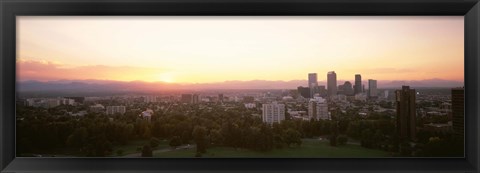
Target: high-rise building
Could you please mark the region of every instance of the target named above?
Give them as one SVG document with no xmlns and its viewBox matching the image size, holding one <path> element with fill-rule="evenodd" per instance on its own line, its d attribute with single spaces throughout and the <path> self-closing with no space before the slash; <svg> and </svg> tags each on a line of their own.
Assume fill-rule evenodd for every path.
<svg viewBox="0 0 480 173">
<path fill-rule="evenodd" d="M 352 87 L 352 85 L 349 81 L 345 81 L 345 83 L 343 85 L 343 93 L 346 95 L 350 96 L 354 95 L 354 91 Z"/>
<path fill-rule="evenodd" d="M 354 93 L 355 94 L 357 94 L 362 93 L 362 83 L 361 76 L 360 74 L 356 74 L 355 77 Z"/>
<path fill-rule="evenodd" d="M 283 104 L 279 104 L 275 102 L 268 104 L 263 104 L 262 107 L 262 118 L 263 122 L 265 122 L 269 124 L 278 123 L 279 123 L 284 120 L 285 120 L 285 105 Z"/>
<path fill-rule="evenodd" d="M 308 104 L 308 111 L 309 119 L 313 119 L 311 118 L 318 120 L 322 119 L 325 120 L 330 119 L 330 117 L 328 113 L 328 106 L 326 100 L 320 97 L 315 97 L 315 98 L 310 100 Z"/>
<path fill-rule="evenodd" d="M 463 137 L 464 135 L 464 88 L 454 88 L 451 90 L 452 100 L 452 124 L 454 132 L 457 136 L 459 136 Z"/>
<path fill-rule="evenodd" d="M 123 115 L 123 113 L 124 115 L 126 111 L 126 107 L 124 106 L 107 106 L 106 109 L 106 114 L 109 115 L 117 114 L 118 113 Z"/>
<path fill-rule="evenodd" d="M 328 95 L 329 97 L 334 96 L 337 94 L 337 77 L 335 72 L 333 71 L 331 71 L 327 73 L 327 87 Z"/>
<path fill-rule="evenodd" d="M 368 92 L 368 97 L 371 98 L 377 98 L 378 93 L 376 92 L 378 92 L 377 89 L 377 80 L 369 79 L 368 82 L 369 89 Z"/>
<path fill-rule="evenodd" d="M 312 84 L 318 85 L 318 82 L 317 73 L 309 73 L 308 76 L 308 86 L 310 86 Z"/>
<path fill-rule="evenodd" d="M 317 92 L 318 94 L 318 82 L 317 73 L 309 73 L 308 76 L 308 85 L 310 89 L 310 96 L 313 97 Z"/>
<path fill-rule="evenodd" d="M 414 89 L 412 89 L 408 86 L 402 86 L 402 90 L 396 90 L 396 114 L 397 112 L 396 121 L 396 129 L 398 137 L 402 141 L 409 141 L 407 140 L 414 141 L 416 138 L 416 102 L 415 104 L 416 98 L 416 93 Z"/>
</svg>

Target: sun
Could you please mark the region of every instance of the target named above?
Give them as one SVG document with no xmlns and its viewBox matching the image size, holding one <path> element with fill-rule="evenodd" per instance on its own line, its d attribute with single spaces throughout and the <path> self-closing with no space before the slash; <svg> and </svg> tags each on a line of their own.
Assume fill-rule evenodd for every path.
<svg viewBox="0 0 480 173">
<path fill-rule="evenodd" d="M 162 82 L 171 83 L 175 82 L 174 81 L 174 79 L 173 74 L 169 73 L 163 73 L 159 75 L 158 80 Z"/>
</svg>

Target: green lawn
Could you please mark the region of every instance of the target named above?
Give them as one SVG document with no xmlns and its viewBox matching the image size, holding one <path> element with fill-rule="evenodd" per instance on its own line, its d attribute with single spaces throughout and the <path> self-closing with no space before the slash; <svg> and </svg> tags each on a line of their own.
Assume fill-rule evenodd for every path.
<svg viewBox="0 0 480 173">
<path fill-rule="evenodd" d="M 280 149 L 275 149 L 271 151 L 267 152 L 260 152 L 244 149 L 236 149 L 229 147 L 218 147 L 208 148 L 206 153 L 201 157 L 268 157 L 277 157 L 275 158 L 284 157 L 352 157 L 389 157 L 388 153 L 384 151 L 364 148 L 358 145 L 347 144 L 346 146 L 333 147 L 329 145 L 328 141 L 320 141 L 312 139 L 304 139 L 301 147 L 296 147 Z M 179 149 L 177 150 L 154 154 L 154 157 L 164 157 L 168 158 L 175 157 L 193 157 L 195 154 L 195 147 L 190 149 Z"/>
</svg>

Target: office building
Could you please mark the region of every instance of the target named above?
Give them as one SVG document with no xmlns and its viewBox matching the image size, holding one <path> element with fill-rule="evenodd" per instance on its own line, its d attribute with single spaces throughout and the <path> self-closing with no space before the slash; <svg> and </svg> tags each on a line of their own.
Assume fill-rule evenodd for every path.
<svg viewBox="0 0 480 173">
<path fill-rule="evenodd" d="M 278 123 L 279 123 L 284 120 L 285 120 L 285 105 L 283 104 L 279 104 L 275 102 L 268 104 L 263 104 L 262 107 L 262 118 L 263 122 L 265 122 L 269 124 Z"/>
<path fill-rule="evenodd" d="M 378 93 L 377 88 L 377 80 L 369 79 L 368 82 L 369 89 L 368 92 L 368 98 L 375 99 L 373 98 L 377 98 Z"/>
<path fill-rule="evenodd" d="M 310 119 L 321 120 L 319 119 L 325 120 L 330 119 L 330 117 L 328 113 L 328 106 L 326 100 L 321 97 L 316 97 L 312 99 L 311 99 L 308 104 L 308 111 L 309 121 Z"/>
<path fill-rule="evenodd" d="M 310 89 L 310 97 L 313 97 L 317 92 L 318 94 L 318 82 L 317 73 L 309 73 L 308 76 L 308 85 Z"/>
<path fill-rule="evenodd" d="M 310 86 L 312 84 L 318 85 L 318 82 L 317 73 L 309 73 L 308 76 L 308 86 Z"/>
<path fill-rule="evenodd" d="M 358 94 L 363 92 L 362 87 L 362 83 L 361 76 L 360 74 L 356 74 L 355 77 L 354 93 L 354 94 Z"/>
<path fill-rule="evenodd" d="M 125 114 L 126 110 L 126 107 L 124 106 L 107 106 L 106 109 L 106 113 L 107 115 L 122 114 L 122 115 Z"/>
<path fill-rule="evenodd" d="M 416 138 L 416 94 L 415 90 L 410 88 L 409 86 L 402 86 L 402 90 L 396 90 L 395 95 L 396 93 L 396 114 L 397 112 L 396 120 L 396 127 L 397 135 L 401 141 L 414 141 Z"/>
<path fill-rule="evenodd" d="M 345 81 L 345 82 L 342 87 L 343 91 L 343 94 L 350 96 L 354 95 L 354 90 L 351 83 L 349 81 Z"/>
<path fill-rule="evenodd" d="M 459 136 L 463 137 L 464 135 L 464 88 L 454 88 L 451 90 L 452 106 L 451 104 L 452 114 L 452 124 L 454 132 L 457 136 Z"/>
<path fill-rule="evenodd" d="M 310 89 L 309 87 L 305 87 L 299 86 L 297 89 L 298 92 L 302 97 L 307 98 L 311 98 L 310 93 Z"/>
<path fill-rule="evenodd" d="M 331 97 L 336 95 L 337 93 L 337 77 L 335 72 L 333 71 L 331 71 L 327 73 L 327 88 L 328 96 Z"/>
</svg>

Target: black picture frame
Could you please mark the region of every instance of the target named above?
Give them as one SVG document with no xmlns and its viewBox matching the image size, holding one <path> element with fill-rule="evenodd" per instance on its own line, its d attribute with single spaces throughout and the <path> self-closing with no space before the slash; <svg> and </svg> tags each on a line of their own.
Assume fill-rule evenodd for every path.
<svg viewBox="0 0 480 173">
<path fill-rule="evenodd" d="M 129 172 L 237 172 L 351 172 L 355 171 L 374 172 L 478 172 L 480 163 L 479 156 L 479 117 L 480 96 L 478 91 L 480 78 L 479 71 L 480 43 L 480 4 L 478 0 L 227 0 L 108 0 L 104 1 L 74 0 L 0 0 L 0 9 L 1 43 L 0 98 L 0 171 L 5 172 L 110 172 L 114 171 Z M 198 15 L 215 16 L 244 15 L 248 16 L 287 15 L 299 16 L 306 15 L 364 15 L 368 16 L 379 15 L 426 15 L 430 16 L 445 15 L 453 15 L 464 16 L 465 26 L 465 132 L 466 139 L 465 148 L 465 158 L 412 158 L 354 159 L 350 158 L 290 159 L 255 159 L 251 158 L 227 159 L 208 159 L 204 158 L 178 159 L 106 158 L 15 158 L 15 115 L 16 21 L 15 17 L 21 15 L 39 15 L 58 16 L 86 15 L 90 16 L 121 15 L 129 16 L 162 15 Z"/>
</svg>

